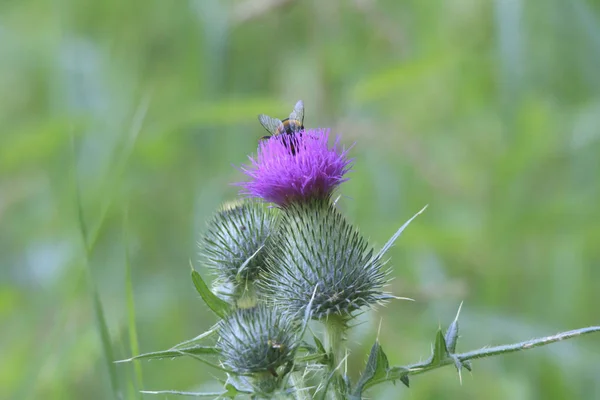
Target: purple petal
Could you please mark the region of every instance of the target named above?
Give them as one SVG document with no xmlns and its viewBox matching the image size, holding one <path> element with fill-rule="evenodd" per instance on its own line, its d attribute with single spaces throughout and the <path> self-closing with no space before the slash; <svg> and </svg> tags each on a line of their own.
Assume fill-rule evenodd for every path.
<svg viewBox="0 0 600 400">
<path fill-rule="evenodd" d="M 235 184 L 242 187 L 241 193 L 252 197 L 256 197 L 283 206 L 295 201 L 303 201 L 318 198 L 328 198 L 338 185 L 347 180 L 344 176 L 351 168 L 352 160 L 348 158 L 348 150 L 340 146 L 340 139 L 338 135 L 332 147 L 328 146 L 329 134 L 329 129 L 306 130 L 291 136 L 286 134 L 274 136 L 267 140 L 260 142 L 256 157 L 249 156 L 250 164 L 245 165 L 240 168 L 251 180 Z"/>
</svg>

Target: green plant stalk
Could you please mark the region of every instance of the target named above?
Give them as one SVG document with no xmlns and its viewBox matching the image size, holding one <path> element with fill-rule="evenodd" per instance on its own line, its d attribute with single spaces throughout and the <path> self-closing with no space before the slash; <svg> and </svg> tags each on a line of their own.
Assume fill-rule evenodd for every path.
<svg viewBox="0 0 600 400">
<path fill-rule="evenodd" d="M 468 365 L 469 361 L 472 360 L 515 352 L 534 348 L 591 333 L 600 332 L 600 326 L 593 326 L 559 333 L 555 335 L 533 339 L 513 344 L 482 348 L 477 350 L 456 354 L 452 354 L 437 364 L 433 364 L 431 358 L 423 362 L 411 364 L 405 366 L 393 367 L 389 369 L 387 376 L 371 383 L 367 386 L 371 387 L 376 384 L 391 380 L 394 381 L 406 376 L 421 374 L 442 367 L 449 365 L 456 365 L 456 359 L 463 365 Z"/>
<path fill-rule="evenodd" d="M 325 330 L 324 340 L 323 342 L 325 349 L 329 352 L 332 368 L 335 368 L 343 357 L 344 348 L 343 350 L 344 334 L 348 327 L 346 318 L 340 315 L 330 314 L 327 318 L 323 319 Z"/>
<path fill-rule="evenodd" d="M 329 359 L 329 369 L 326 374 L 327 377 L 331 376 L 331 383 L 333 383 L 333 399 L 343 399 L 344 397 L 340 385 L 342 381 L 340 371 L 337 369 L 341 368 L 340 363 L 344 357 L 344 349 L 345 333 L 348 327 L 346 317 L 334 314 L 330 314 L 327 318 L 323 319 L 323 321 L 325 328 L 323 344 L 328 353 Z"/>
</svg>

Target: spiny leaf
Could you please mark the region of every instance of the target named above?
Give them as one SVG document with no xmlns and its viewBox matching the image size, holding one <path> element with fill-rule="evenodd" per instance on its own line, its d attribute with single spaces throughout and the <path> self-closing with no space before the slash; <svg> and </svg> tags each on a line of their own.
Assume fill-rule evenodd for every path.
<svg viewBox="0 0 600 400">
<path fill-rule="evenodd" d="M 307 353 L 296 357 L 296 363 L 300 362 L 304 362 L 315 361 L 320 364 L 326 365 L 328 360 L 327 353 L 321 341 L 317 337 L 313 335 L 313 338 L 315 342 L 315 346 L 309 344 L 305 342 L 298 346 L 297 350 L 302 350 Z"/>
<path fill-rule="evenodd" d="M 461 309 L 463 303 L 461 302 L 455 318 L 446 331 L 445 338 L 447 349 L 449 353 L 455 353 L 456 345 L 459 333 L 459 327 L 458 320 Z"/>
<path fill-rule="evenodd" d="M 317 336 L 313 335 L 313 339 L 315 343 L 316 347 L 318 351 L 325 354 L 327 353 L 321 341 Z"/>
<path fill-rule="evenodd" d="M 317 336 L 313 335 L 313 339 L 315 343 L 318 352 L 320 356 L 321 362 L 326 365 L 329 361 L 329 359 L 327 351 L 326 351 L 324 346 L 321 341 Z"/>
<path fill-rule="evenodd" d="M 218 297 L 211 291 L 203 280 L 199 273 L 192 268 L 191 276 L 195 287 L 197 291 L 200 295 L 208 307 L 218 316 L 222 318 L 228 314 L 230 310 L 230 305 Z"/>
<path fill-rule="evenodd" d="M 468 360 L 464 360 L 466 361 L 462 361 L 462 363 L 463 367 L 467 369 L 468 371 L 472 371 L 472 369 L 471 362 Z"/>
<path fill-rule="evenodd" d="M 408 374 L 407 374 L 400 376 L 400 380 L 406 387 L 410 387 L 409 384 L 409 378 Z"/>
<path fill-rule="evenodd" d="M 132 357 L 128 359 L 117 361 L 115 362 L 118 363 L 129 362 L 134 360 L 145 359 L 155 359 L 174 358 L 189 355 L 214 355 L 219 354 L 219 350 L 214 347 L 210 346 L 200 346 L 195 346 L 184 348 L 172 349 L 161 351 L 146 353 Z"/>
<path fill-rule="evenodd" d="M 296 364 L 301 363 L 313 362 L 319 364 L 323 365 L 327 365 L 326 360 L 326 354 L 312 353 L 304 355 L 298 356 L 297 355 L 295 360 Z"/>
<path fill-rule="evenodd" d="M 370 353 L 365 369 L 360 378 L 354 391 L 353 395 L 359 398 L 364 390 L 371 386 L 373 382 L 387 376 L 389 365 L 387 357 L 379 343 L 376 341 L 372 347 Z"/>
<path fill-rule="evenodd" d="M 431 365 L 442 365 L 444 361 L 448 358 L 448 352 L 445 339 L 441 329 L 438 329 L 434 346 L 433 353 L 431 360 Z"/>
</svg>

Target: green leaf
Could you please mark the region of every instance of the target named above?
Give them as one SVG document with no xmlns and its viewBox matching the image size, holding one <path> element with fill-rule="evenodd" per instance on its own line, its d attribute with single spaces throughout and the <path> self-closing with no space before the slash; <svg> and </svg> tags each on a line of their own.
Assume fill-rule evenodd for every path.
<svg viewBox="0 0 600 400">
<path fill-rule="evenodd" d="M 446 344 L 448 353 L 453 353 L 455 352 L 458 335 L 459 329 L 458 321 L 454 320 L 450 325 L 447 330 L 444 337 Z"/>
<path fill-rule="evenodd" d="M 219 317 L 224 318 L 230 311 L 230 305 L 226 302 L 219 298 L 211 291 L 203 280 L 199 273 L 192 268 L 191 276 L 195 287 L 197 291 L 200 295 L 208 307 Z"/>
<path fill-rule="evenodd" d="M 305 355 L 296 356 L 296 363 L 301 362 L 315 362 L 324 365 L 328 365 L 328 356 L 322 343 L 317 337 L 313 335 L 315 346 L 313 346 L 305 342 L 298 346 L 298 350 L 303 350 L 307 352 Z"/>
<path fill-rule="evenodd" d="M 455 318 L 448 328 L 445 335 L 446 346 L 449 353 L 455 353 L 456 345 L 459 333 L 459 329 L 458 318 L 462 307 L 462 303 L 461 303 Z"/>
<path fill-rule="evenodd" d="M 353 393 L 357 398 L 361 398 L 362 392 L 372 385 L 376 381 L 387 376 L 389 367 L 389 363 L 387 357 L 379 343 L 376 341 L 372 347 L 370 353 L 365 369 L 361 376 Z"/>
<path fill-rule="evenodd" d="M 313 339 L 315 343 L 317 350 L 322 353 L 327 353 L 321 341 L 317 336 L 313 335 Z"/>
<path fill-rule="evenodd" d="M 438 329 L 437 333 L 431 361 L 431 365 L 442 365 L 449 355 L 447 348 L 445 339 L 441 329 Z"/>
<path fill-rule="evenodd" d="M 462 361 L 462 366 L 469 371 L 473 371 L 472 370 L 471 362 L 468 360 L 464 360 L 466 361 Z"/>
<path fill-rule="evenodd" d="M 134 360 L 147 359 L 156 359 L 173 358 L 185 356 L 190 355 L 214 355 L 219 354 L 218 348 L 211 346 L 202 346 L 198 345 L 189 347 L 146 353 L 132 357 L 128 359 L 117 361 L 119 363 L 130 362 Z"/>
<path fill-rule="evenodd" d="M 240 392 L 233 384 L 229 383 L 228 382 L 225 386 L 226 390 L 227 390 L 226 393 L 218 397 L 234 399 Z"/>
<path fill-rule="evenodd" d="M 326 358 L 326 354 L 312 353 L 308 354 L 299 356 L 296 356 L 296 360 L 295 358 L 296 363 L 302 363 L 311 362 L 322 365 L 328 365 Z"/>
<path fill-rule="evenodd" d="M 334 393 L 339 394 L 340 398 L 345 398 L 346 394 L 341 392 L 345 386 L 345 382 L 339 382 L 344 380 L 340 375 L 336 373 L 337 367 L 332 372 L 328 374 L 327 378 L 320 384 L 322 387 L 320 394 L 318 398 L 320 400 L 324 400 L 328 398 L 329 385 L 333 382 L 334 388 Z M 335 391 L 336 389 L 340 389 L 336 392 Z M 349 398 L 352 400 L 352 397 Z"/>
<path fill-rule="evenodd" d="M 409 383 L 409 379 L 408 372 L 400 377 L 400 381 L 407 387 L 410 387 Z"/>
</svg>

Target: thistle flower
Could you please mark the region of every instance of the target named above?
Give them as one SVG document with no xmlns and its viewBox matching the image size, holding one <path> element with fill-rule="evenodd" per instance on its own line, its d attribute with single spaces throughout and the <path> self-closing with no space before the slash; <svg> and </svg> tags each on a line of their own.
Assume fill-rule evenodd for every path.
<svg viewBox="0 0 600 400">
<path fill-rule="evenodd" d="M 280 227 L 268 251 L 266 268 L 257 283 L 265 297 L 281 309 L 294 314 L 302 313 L 311 300 L 313 293 L 317 287 L 312 306 L 313 318 L 319 319 L 332 315 L 337 315 L 344 318 L 351 317 L 352 312 L 364 306 L 369 306 L 391 297 L 381 291 L 387 281 L 381 257 L 373 257 L 373 251 L 365 240 L 326 199 L 309 203 L 293 203 L 283 211 Z"/>
<path fill-rule="evenodd" d="M 238 309 L 220 322 L 219 339 L 217 345 L 223 357 L 223 363 L 229 368 L 237 373 L 242 374 L 267 372 L 276 377 L 278 368 L 291 362 L 299 342 L 297 336 L 300 326 L 299 322 L 276 309 L 261 305 L 252 308 Z"/>
<path fill-rule="evenodd" d="M 225 287 L 230 287 L 235 290 L 239 286 L 255 279 L 264 264 L 265 251 L 264 246 L 275 225 L 276 210 L 268 209 L 263 205 L 254 201 L 244 201 L 224 206 L 212 219 L 208 224 L 207 230 L 200 242 L 200 253 L 204 257 L 206 265 L 217 275 L 216 284 Z"/>
<path fill-rule="evenodd" d="M 282 134 L 274 136 L 260 143 L 256 157 L 249 157 L 251 164 L 247 166 L 242 166 L 241 170 L 251 178 L 248 182 L 237 183 L 242 187 L 241 194 L 262 199 L 284 207 L 294 202 L 328 198 L 338 185 L 347 180 L 344 176 L 350 169 L 352 162 L 347 156 L 348 150 L 341 148 L 337 137 L 332 147 L 328 146 L 329 130 L 306 130 L 293 135 Z"/>
</svg>

